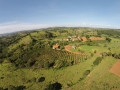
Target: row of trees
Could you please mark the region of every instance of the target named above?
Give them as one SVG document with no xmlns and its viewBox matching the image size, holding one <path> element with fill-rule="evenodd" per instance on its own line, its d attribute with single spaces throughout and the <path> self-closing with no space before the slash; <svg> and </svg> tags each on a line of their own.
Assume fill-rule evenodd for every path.
<svg viewBox="0 0 120 90">
<path fill-rule="evenodd" d="M 111 56 L 117 59 L 120 59 L 120 52 L 119 54 L 115 53 L 107 52 L 105 52 L 101 54 L 103 57 L 107 56 Z"/>
</svg>

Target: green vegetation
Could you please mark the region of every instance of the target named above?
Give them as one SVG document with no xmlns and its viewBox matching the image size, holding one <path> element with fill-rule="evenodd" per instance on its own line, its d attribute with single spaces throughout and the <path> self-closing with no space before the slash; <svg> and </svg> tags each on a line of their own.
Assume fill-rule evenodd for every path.
<svg viewBox="0 0 120 90">
<path fill-rule="evenodd" d="M 93 63 L 94 66 L 100 64 L 102 60 L 102 58 L 101 57 L 97 57 L 95 61 Z"/>
<path fill-rule="evenodd" d="M 66 28 L 62 27 L 64 28 L 50 28 L 42 30 L 33 31 L 25 32 L 21 32 L 15 33 L 0 37 L 0 90 L 62 90 L 60 89 L 67 90 L 97 90 L 95 89 L 102 90 L 119 90 L 120 88 L 120 78 L 116 75 L 109 72 L 109 70 L 120 58 L 120 31 L 118 30 L 107 29 L 79 28 Z M 91 40 L 90 37 L 98 38 L 98 37 L 103 39 L 105 40 Z M 86 37 L 87 41 L 82 40 L 82 37 Z M 56 45 L 56 44 L 60 47 L 55 48 L 55 49 L 52 47 Z"/>
</svg>

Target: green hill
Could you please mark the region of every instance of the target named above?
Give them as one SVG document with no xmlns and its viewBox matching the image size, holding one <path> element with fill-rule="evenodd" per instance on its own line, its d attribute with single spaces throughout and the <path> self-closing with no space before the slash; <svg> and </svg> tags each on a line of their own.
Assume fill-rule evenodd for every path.
<svg viewBox="0 0 120 90">
<path fill-rule="evenodd" d="M 120 59 L 120 31 L 118 30 L 106 29 L 84 28 L 48 28 L 48 29 L 15 33 L 0 37 L 0 90 L 55 90 L 61 90 L 59 89 L 66 90 L 97 90 L 95 89 L 102 90 L 119 90 L 120 88 L 120 77 L 116 75 L 109 72 L 110 68 Z M 90 37 L 98 38 L 102 38 L 105 40 L 97 40 L 95 41 L 90 39 Z M 87 40 L 85 43 L 82 39 L 82 37 L 86 38 Z M 53 46 L 57 46 L 54 48 L 53 50 Z"/>
</svg>

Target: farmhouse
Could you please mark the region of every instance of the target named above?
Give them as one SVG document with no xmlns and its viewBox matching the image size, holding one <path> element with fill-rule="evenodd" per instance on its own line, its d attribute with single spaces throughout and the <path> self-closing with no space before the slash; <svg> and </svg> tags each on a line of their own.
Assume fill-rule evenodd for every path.
<svg viewBox="0 0 120 90">
<path fill-rule="evenodd" d="M 98 37 L 90 37 L 89 39 L 92 41 L 101 40 L 105 40 L 105 39 Z"/>
<path fill-rule="evenodd" d="M 61 47 L 57 44 L 55 45 L 53 45 L 53 49 L 59 49 Z"/>
<path fill-rule="evenodd" d="M 85 37 L 83 37 L 81 38 L 83 42 L 86 42 L 87 40 L 87 38 Z"/>
</svg>

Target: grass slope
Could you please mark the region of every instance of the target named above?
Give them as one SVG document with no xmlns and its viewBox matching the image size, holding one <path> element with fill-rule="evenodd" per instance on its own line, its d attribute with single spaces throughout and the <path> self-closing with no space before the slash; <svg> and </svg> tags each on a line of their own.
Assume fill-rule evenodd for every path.
<svg viewBox="0 0 120 90">
<path fill-rule="evenodd" d="M 109 72 L 109 70 L 117 60 L 113 58 L 109 57 L 107 57 L 103 60 L 102 61 L 97 67 L 94 68 L 94 69 L 88 76 L 85 80 L 85 81 L 81 87 L 81 84 L 80 83 L 75 85 L 76 86 L 71 88 L 73 89 L 74 88 L 76 90 L 80 90 L 78 89 L 83 90 L 120 90 L 120 78 L 117 76 Z"/>
<path fill-rule="evenodd" d="M 55 69 L 51 69 L 47 70 L 43 69 L 39 70 L 39 69 L 34 70 L 30 69 L 22 69 L 14 70 L 14 66 L 10 65 L 12 64 L 0 65 L 0 77 L 4 77 L 4 79 L 1 79 L 0 82 L 0 86 L 5 88 L 9 86 L 10 85 L 18 86 L 20 85 L 24 85 L 26 86 L 28 90 L 43 90 L 48 84 L 57 82 L 61 83 L 63 87 L 62 88 L 66 90 L 67 89 L 66 87 L 69 87 L 68 89 L 70 88 L 68 85 L 68 84 L 72 86 L 72 85 L 76 84 L 83 75 L 83 74 L 86 70 L 90 70 L 94 60 L 95 60 L 96 57 L 94 57 L 90 59 L 82 63 L 81 63 L 71 66 L 64 68 L 58 69 L 60 70 Z M 45 81 L 41 83 L 37 82 L 40 77 L 45 77 Z M 26 83 L 33 78 L 35 77 L 37 79 L 36 82 L 32 82 Z M 9 68 L 10 67 L 12 68 Z"/>
<path fill-rule="evenodd" d="M 25 36 L 27 37 L 24 37 L 16 43 L 12 44 L 8 47 L 9 51 L 7 52 L 9 52 L 15 49 L 19 46 L 23 44 L 25 45 L 30 44 L 31 41 L 32 43 L 32 38 L 31 40 L 30 36 Z"/>
</svg>

